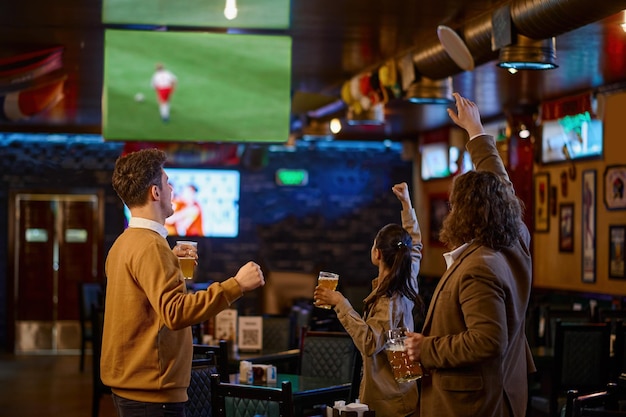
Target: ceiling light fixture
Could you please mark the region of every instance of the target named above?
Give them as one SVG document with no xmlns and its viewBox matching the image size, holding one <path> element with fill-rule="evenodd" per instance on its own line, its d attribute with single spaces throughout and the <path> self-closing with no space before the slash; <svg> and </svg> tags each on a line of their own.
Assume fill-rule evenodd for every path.
<svg viewBox="0 0 626 417">
<path fill-rule="evenodd" d="M 554 37 L 542 40 L 534 40 L 521 35 L 517 35 L 517 42 L 503 47 L 500 50 L 499 61 L 498 66 L 506 69 L 525 70 L 545 70 L 557 68 L 556 59 L 556 42 Z"/>
<path fill-rule="evenodd" d="M 334 118 L 330 120 L 329 126 L 331 133 L 336 134 L 340 132 L 342 128 L 341 122 L 339 118 Z"/>
<path fill-rule="evenodd" d="M 523 124 L 521 124 L 520 129 L 518 133 L 518 136 L 522 139 L 526 139 L 530 136 L 530 132 L 528 128 Z"/>
<path fill-rule="evenodd" d="M 444 104 L 446 105 L 454 102 L 452 94 L 453 90 L 452 77 L 448 77 L 440 80 L 433 80 L 422 76 L 419 80 L 414 82 L 408 89 L 406 93 L 405 98 L 412 103 L 419 104 Z"/>
<path fill-rule="evenodd" d="M 237 7 L 236 0 L 226 0 L 225 8 L 224 11 L 224 15 L 228 20 L 232 20 L 236 18 L 238 13 L 238 11 Z"/>
</svg>

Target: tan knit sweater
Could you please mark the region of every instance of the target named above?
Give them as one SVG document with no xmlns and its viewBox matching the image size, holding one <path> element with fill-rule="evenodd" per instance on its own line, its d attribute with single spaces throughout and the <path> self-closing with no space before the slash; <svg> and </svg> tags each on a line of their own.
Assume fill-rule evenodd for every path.
<svg viewBox="0 0 626 417">
<path fill-rule="evenodd" d="M 233 278 L 212 285 L 205 291 L 187 294 L 185 283 L 176 258 L 165 239 L 154 231 L 142 228 L 127 228 L 110 249 L 106 262 L 107 283 L 101 366 L 101 375 L 103 383 L 111 387 L 114 393 L 126 399 L 144 402 L 183 402 L 187 400 L 187 388 L 189 384 L 192 355 L 192 336 L 190 326 L 208 319 L 229 306 L 242 295 L 240 287 Z"/>
</svg>

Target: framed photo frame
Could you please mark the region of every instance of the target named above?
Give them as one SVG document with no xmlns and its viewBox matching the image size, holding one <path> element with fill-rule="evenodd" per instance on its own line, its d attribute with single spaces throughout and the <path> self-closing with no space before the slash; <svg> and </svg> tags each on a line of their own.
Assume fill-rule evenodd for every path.
<svg viewBox="0 0 626 417">
<path fill-rule="evenodd" d="M 581 217 L 582 221 L 581 236 L 582 244 L 581 248 L 582 256 L 582 282 L 594 283 L 596 279 L 596 202 L 596 170 L 585 170 L 582 174 L 582 215 Z"/>
<path fill-rule="evenodd" d="M 560 203 L 559 218 L 559 252 L 573 252 L 574 248 L 574 226 L 573 222 L 574 216 L 574 203 Z"/>
<path fill-rule="evenodd" d="M 626 192 L 625 188 L 626 184 L 626 165 L 614 165 L 612 166 L 607 166 L 604 175 L 604 200 L 607 210 L 626 210 Z"/>
<path fill-rule="evenodd" d="M 443 224 L 443 220 L 449 211 L 449 197 L 447 193 L 438 193 L 429 195 L 430 205 L 430 228 L 429 239 L 431 244 L 442 246 L 443 245 L 439 240 L 439 233 Z"/>
<path fill-rule="evenodd" d="M 624 254 L 626 233 L 626 225 L 609 225 L 609 278 L 626 279 L 625 260 Z"/>
<path fill-rule="evenodd" d="M 535 208 L 534 213 L 534 220 L 535 232 L 549 232 L 549 226 L 550 214 L 549 210 L 550 178 L 549 173 L 539 173 L 535 175 L 534 182 L 534 203 Z"/>
</svg>

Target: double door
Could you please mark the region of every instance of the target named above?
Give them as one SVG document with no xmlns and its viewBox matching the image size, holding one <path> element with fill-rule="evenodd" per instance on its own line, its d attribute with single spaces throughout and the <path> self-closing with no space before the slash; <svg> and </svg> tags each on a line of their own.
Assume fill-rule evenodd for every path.
<svg viewBox="0 0 626 417">
<path fill-rule="evenodd" d="M 101 270 L 102 261 L 103 199 L 99 192 L 62 194 L 11 192 L 9 246 L 12 275 L 9 294 L 14 335 L 15 352 L 54 352 L 80 349 L 79 300 L 79 282 L 100 282 L 103 274 Z"/>
</svg>

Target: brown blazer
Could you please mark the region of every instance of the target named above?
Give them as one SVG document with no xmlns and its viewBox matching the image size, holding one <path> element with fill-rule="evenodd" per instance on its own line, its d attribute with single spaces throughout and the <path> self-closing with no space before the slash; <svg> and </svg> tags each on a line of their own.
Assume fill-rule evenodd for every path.
<svg viewBox="0 0 626 417">
<path fill-rule="evenodd" d="M 525 314 L 530 295 L 532 266 L 530 252 L 530 232 L 520 220 L 520 239 L 511 247 L 498 251 L 473 243 L 458 257 L 442 277 L 435 290 L 425 319 L 421 357 L 421 363 L 429 375 L 423 378 L 418 415 L 425 417 L 435 416 L 501 417 L 505 416 L 524 417 L 527 405 L 527 374 L 535 370 L 525 333 Z M 484 135 L 471 140 L 467 146 L 477 170 L 490 170 L 510 181 L 496 149 L 493 137 Z"/>
</svg>

